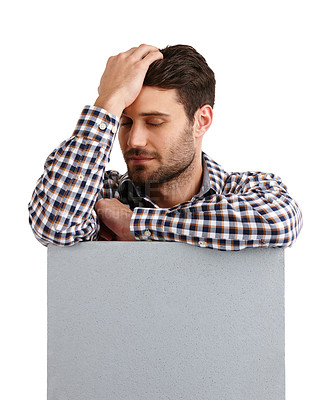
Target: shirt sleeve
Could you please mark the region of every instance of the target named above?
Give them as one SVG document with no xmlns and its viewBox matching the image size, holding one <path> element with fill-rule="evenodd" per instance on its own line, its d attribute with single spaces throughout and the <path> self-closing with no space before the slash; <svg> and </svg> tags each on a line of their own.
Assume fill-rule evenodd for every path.
<svg viewBox="0 0 331 400">
<path fill-rule="evenodd" d="M 96 239 L 98 232 L 98 224 L 94 206 L 103 184 L 103 178 L 105 167 L 109 160 L 114 138 L 118 130 L 119 119 L 115 116 L 100 108 L 92 106 L 86 106 L 83 110 L 73 135 L 50 154 L 45 163 L 43 175 L 38 180 L 29 205 L 29 221 L 36 238 L 44 245 L 51 243 L 59 245 L 72 245 L 77 242 Z"/>
<path fill-rule="evenodd" d="M 220 250 L 239 250 L 249 247 L 286 247 L 292 245 L 296 239 L 302 227 L 302 214 L 297 204 L 289 195 L 286 187 L 279 178 L 272 174 L 252 172 L 236 173 L 229 175 L 221 194 L 215 194 L 168 209 L 160 209 L 135 208 L 131 221 L 131 232 L 136 236 L 137 240 L 169 240 L 185 242 L 202 247 L 207 247 Z"/>
</svg>

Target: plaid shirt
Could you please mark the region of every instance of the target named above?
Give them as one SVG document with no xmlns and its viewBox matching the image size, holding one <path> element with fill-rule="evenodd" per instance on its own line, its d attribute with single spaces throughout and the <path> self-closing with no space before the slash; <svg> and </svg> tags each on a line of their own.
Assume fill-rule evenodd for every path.
<svg viewBox="0 0 331 400">
<path fill-rule="evenodd" d="M 220 250 L 238 250 L 248 247 L 289 247 L 295 240 L 302 226 L 302 216 L 297 204 L 289 195 L 285 186 L 278 177 L 272 174 L 259 172 L 227 173 L 215 162 L 203 153 L 203 161 L 204 175 L 201 190 L 191 200 L 171 208 L 160 208 L 155 204 L 133 184 L 126 174 L 122 175 L 115 171 L 105 171 L 105 165 L 108 163 L 114 139 L 119 127 L 119 119 L 100 108 L 86 106 L 83 111 L 72 136 L 51 153 L 46 161 L 43 175 L 39 179 L 29 205 L 30 224 L 37 239 L 43 244 L 72 245 L 80 241 L 98 240 L 99 224 L 94 205 L 99 198 L 117 198 L 133 211 L 130 228 L 137 240 L 177 241 Z"/>
</svg>

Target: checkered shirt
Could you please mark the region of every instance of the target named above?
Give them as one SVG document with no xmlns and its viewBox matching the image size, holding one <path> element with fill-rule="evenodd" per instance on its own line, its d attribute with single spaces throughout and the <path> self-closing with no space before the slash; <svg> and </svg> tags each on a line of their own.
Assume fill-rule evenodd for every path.
<svg viewBox="0 0 331 400">
<path fill-rule="evenodd" d="M 29 220 L 35 236 L 42 244 L 71 245 L 81 241 L 98 240 L 99 222 L 93 206 L 99 198 L 117 198 L 133 211 L 130 227 L 131 232 L 137 240 L 177 241 L 220 250 L 238 250 L 250 247 L 286 247 L 293 244 L 302 226 L 302 214 L 297 204 L 289 195 L 286 187 L 278 177 L 270 173 L 255 172 L 227 173 L 204 153 L 202 155 L 204 172 L 202 186 L 199 192 L 191 200 L 171 208 L 160 208 L 147 196 L 139 191 L 126 174 L 122 175 L 115 171 L 105 171 L 105 166 L 109 161 L 113 142 L 119 127 L 120 120 L 99 107 L 86 106 L 82 112 L 73 135 L 50 154 L 45 163 L 44 173 L 39 179 L 29 204 Z"/>
</svg>

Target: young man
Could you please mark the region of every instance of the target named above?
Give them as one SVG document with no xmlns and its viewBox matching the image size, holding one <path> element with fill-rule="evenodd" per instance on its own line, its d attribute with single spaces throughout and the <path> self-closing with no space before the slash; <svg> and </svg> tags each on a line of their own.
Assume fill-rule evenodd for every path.
<svg viewBox="0 0 331 400">
<path fill-rule="evenodd" d="M 215 77 L 204 58 L 191 47 L 182 45 L 167 47 L 161 51 L 153 46 L 142 45 L 109 59 L 98 89 L 99 95 L 94 105 L 85 107 L 72 136 L 51 153 L 46 161 L 44 173 L 39 180 L 29 206 L 31 226 L 38 240 L 43 244 L 72 245 L 79 241 L 98 240 L 155 240 L 178 241 L 221 250 L 237 250 L 249 247 L 286 247 L 294 242 L 301 228 L 301 213 L 296 203 L 288 194 L 280 179 L 271 174 L 250 172 L 229 174 L 201 151 L 202 139 L 212 122 L 215 91 Z M 109 159 L 113 143 L 117 134 L 128 172 L 122 175 L 115 171 L 103 171 Z"/>
</svg>

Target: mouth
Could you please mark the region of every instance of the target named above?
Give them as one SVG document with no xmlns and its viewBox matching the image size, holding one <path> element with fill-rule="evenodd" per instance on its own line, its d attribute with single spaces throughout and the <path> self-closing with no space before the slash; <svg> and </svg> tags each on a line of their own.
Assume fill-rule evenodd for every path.
<svg viewBox="0 0 331 400">
<path fill-rule="evenodd" d="M 135 156 L 133 156 L 129 158 L 129 162 L 130 161 L 134 164 L 141 164 L 149 162 L 155 159 L 152 157 Z"/>
</svg>

